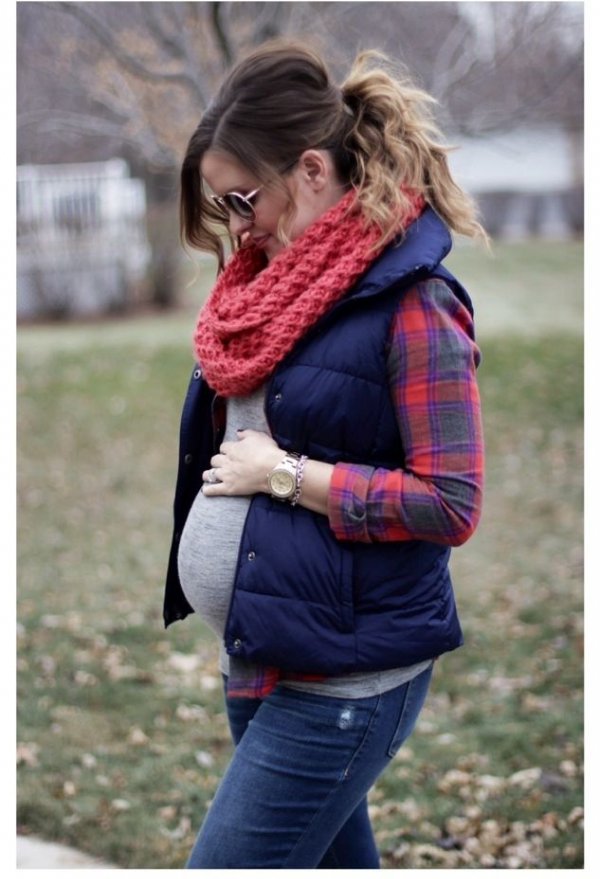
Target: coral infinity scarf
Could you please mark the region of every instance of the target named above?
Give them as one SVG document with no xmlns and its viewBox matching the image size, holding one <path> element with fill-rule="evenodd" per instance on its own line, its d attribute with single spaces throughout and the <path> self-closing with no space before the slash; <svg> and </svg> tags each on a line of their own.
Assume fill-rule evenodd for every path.
<svg viewBox="0 0 600 879">
<path fill-rule="evenodd" d="M 314 222 L 295 240 L 268 263 L 263 252 L 253 245 L 237 250 L 228 262 L 200 313 L 194 336 L 195 351 L 207 383 L 222 396 L 244 396 L 259 387 L 307 330 L 339 300 L 383 250 L 375 245 L 381 235 L 378 228 L 367 225 L 362 214 L 353 208 L 355 196 L 353 190 Z M 423 211 L 424 201 L 417 195 L 398 226 L 397 233 L 401 232 Z"/>
</svg>

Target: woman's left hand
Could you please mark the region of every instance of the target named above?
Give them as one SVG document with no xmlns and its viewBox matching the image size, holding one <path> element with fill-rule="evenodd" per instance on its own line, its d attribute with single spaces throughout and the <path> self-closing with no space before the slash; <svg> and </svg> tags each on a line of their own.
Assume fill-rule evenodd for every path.
<svg viewBox="0 0 600 879">
<path fill-rule="evenodd" d="M 241 430 L 237 432 L 239 440 L 223 442 L 218 453 L 211 458 L 211 469 L 203 472 L 203 484 L 202 491 L 205 496 L 228 496 L 251 495 L 260 492 L 268 492 L 267 474 L 284 459 L 285 453 L 267 433 L 251 430 Z"/>
</svg>

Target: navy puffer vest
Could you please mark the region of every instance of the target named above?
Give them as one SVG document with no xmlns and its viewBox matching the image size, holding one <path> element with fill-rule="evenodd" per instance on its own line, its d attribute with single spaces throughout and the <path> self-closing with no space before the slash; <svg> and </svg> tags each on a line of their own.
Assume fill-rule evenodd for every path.
<svg viewBox="0 0 600 879">
<path fill-rule="evenodd" d="M 252 498 L 241 542 L 234 589 L 225 632 L 226 651 L 248 661 L 306 673 L 335 674 L 406 666 L 456 648 L 463 642 L 448 569 L 449 547 L 424 541 L 364 543 L 336 540 L 326 517 L 258 494 Z M 437 214 L 429 210 L 409 228 L 400 247 L 389 247 L 350 292 L 301 341 L 276 369 L 267 389 L 266 412 L 271 431 L 279 446 L 329 463 L 354 462 L 392 469 L 403 466 L 404 456 L 387 378 L 387 348 L 391 322 L 401 295 L 417 281 L 440 276 L 471 311 L 471 303 L 463 287 L 439 264 L 450 248 L 450 236 Z M 182 419 L 179 478 L 175 504 L 175 527 L 165 601 L 165 624 L 192 612 L 178 582 L 176 560 L 178 538 L 215 445 L 209 429 L 212 394 L 196 372 L 190 387 Z M 359 521 L 366 514 L 362 508 L 352 511 Z"/>
</svg>

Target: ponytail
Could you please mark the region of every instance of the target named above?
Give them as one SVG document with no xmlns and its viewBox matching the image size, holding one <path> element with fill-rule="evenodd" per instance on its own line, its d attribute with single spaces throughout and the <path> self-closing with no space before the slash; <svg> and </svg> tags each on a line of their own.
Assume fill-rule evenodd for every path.
<svg viewBox="0 0 600 879">
<path fill-rule="evenodd" d="M 447 157 L 452 148 L 441 144 L 441 136 L 430 109 L 436 100 L 409 80 L 392 78 L 382 67 L 368 69 L 371 60 L 385 57 L 371 50 L 358 56 L 349 75 L 341 86 L 342 101 L 352 114 L 354 122 L 344 141 L 345 150 L 353 156 L 351 180 L 365 215 L 381 229 L 383 242 L 393 236 L 398 216 L 407 210 L 409 202 L 407 190 L 421 194 L 454 232 L 487 241 L 487 234 L 478 221 L 475 203 L 454 181 L 449 170 Z"/>
</svg>

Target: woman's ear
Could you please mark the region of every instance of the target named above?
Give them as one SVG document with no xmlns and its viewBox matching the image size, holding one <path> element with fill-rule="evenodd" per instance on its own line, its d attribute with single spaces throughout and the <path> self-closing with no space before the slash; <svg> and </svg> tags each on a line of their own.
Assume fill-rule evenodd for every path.
<svg viewBox="0 0 600 879">
<path fill-rule="evenodd" d="M 298 161 L 298 167 L 305 183 L 309 185 L 316 193 L 321 190 L 329 183 L 333 170 L 333 164 L 329 155 L 326 151 L 314 149 L 310 149 L 303 152 Z"/>
</svg>

